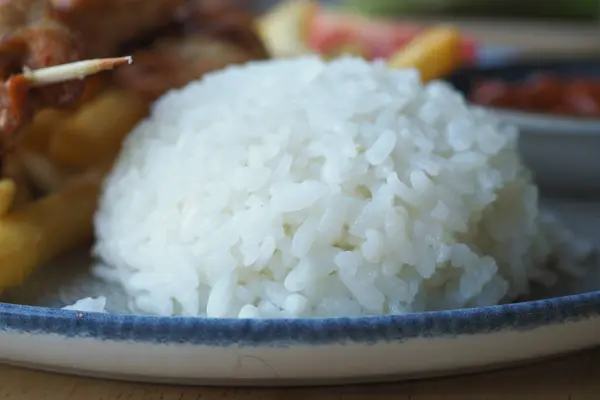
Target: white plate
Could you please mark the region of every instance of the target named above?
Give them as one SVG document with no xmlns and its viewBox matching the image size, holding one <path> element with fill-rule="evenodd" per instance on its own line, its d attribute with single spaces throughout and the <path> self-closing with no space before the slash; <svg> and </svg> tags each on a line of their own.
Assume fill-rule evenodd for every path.
<svg viewBox="0 0 600 400">
<path fill-rule="evenodd" d="M 251 385 L 323 384 L 405 379 L 483 370 L 547 357 L 600 345 L 600 280 L 597 268 L 591 268 L 589 277 L 577 283 L 565 281 L 553 296 L 565 291 L 585 293 L 502 306 L 443 312 L 360 318 L 278 320 L 247 320 L 183 318 L 158 318 L 141 316 L 83 313 L 31 306 L 0 304 L 0 361 L 56 371 L 129 380 L 177 383 Z M 42 270 L 23 290 L 9 294 L 6 300 L 11 302 L 57 306 L 81 297 L 116 288 L 100 287 L 87 277 L 81 263 L 89 263 L 79 253 Z M 600 244 L 600 203 L 552 201 L 550 205 L 580 234 Z"/>
</svg>

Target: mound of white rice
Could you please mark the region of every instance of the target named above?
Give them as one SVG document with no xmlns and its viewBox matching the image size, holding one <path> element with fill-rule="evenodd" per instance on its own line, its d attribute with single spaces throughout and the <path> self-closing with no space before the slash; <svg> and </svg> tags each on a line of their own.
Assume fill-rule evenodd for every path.
<svg viewBox="0 0 600 400">
<path fill-rule="evenodd" d="M 102 261 L 97 271 L 102 277 L 118 281 L 128 293 L 132 311 L 152 314 L 221 317 L 301 317 L 396 313 L 497 304 L 527 294 L 531 280 L 551 284 L 555 278 L 549 261 L 564 235 L 539 215 L 537 191 L 516 152 L 516 130 L 502 127 L 483 111 L 468 107 L 462 96 L 438 81 L 422 87 L 417 72 L 390 70 L 383 65 L 346 57 L 329 63 L 309 57 L 297 59 L 254 63 L 221 71 L 164 96 L 156 103 L 151 116 L 132 131 L 105 186 L 96 220 L 97 241 L 94 252 Z"/>
</svg>

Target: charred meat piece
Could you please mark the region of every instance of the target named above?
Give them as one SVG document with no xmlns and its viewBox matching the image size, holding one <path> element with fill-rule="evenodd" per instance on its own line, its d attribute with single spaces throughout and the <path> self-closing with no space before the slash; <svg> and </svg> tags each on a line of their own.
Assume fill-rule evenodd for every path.
<svg viewBox="0 0 600 400">
<path fill-rule="evenodd" d="M 36 88 L 29 88 L 23 77 L 14 77 L 26 68 L 36 69 L 70 62 L 82 59 L 84 55 L 83 44 L 78 36 L 72 33 L 69 28 L 55 19 L 51 5 L 47 0 L 2 0 L 0 4 L 0 77 L 4 83 L 0 85 L 0 144 L 11 138 L 23 121 L 29 119 L 37 107 L 59 107 L 64 106 L 77 99 L 84 87 L 83 81 L 75 81 Z"/>
<path fill-rule="evenodd" d="M 251 54 L 234 45 L 205 36 L 196 35 L 178 38 L 166 38 L 156 42 L 152 48 L 135 54 L 135 63 L 128 67 L 115 71 L 116 81 L 124 88 L 135 92 L 147 100 L 153 101 L 170 89 L 179 88 L 194 80 L 201 78 L 204 74 L 224 67 L 231 64 L 238 64 L 254 59 Z"/>
<path fill-rule="evenodd" d="M 94 58 L 115 56 L 122 44 L 144 34 L 170 24 L 176 11 L 186 4 L 186 0 L 50 0 L 58 19 L 74 31 L 80 34 L 86 44 L 86 52 L 88 57 Z"/>
<path fill-rule="evenodd" d="M 255 20 L 252 14 L 232 0 L 188 0 L 185 5 L 178 10 L 176 21 L 183 26 L 185 34 L 204 34 L 230 43 L 244 49 L 258 59 L 268 58 L 267 51 L 255 28 Z"/>
<path fill-rule="evenodd" d="M 20 127 L 32 117 L 37 109 L 49 107 L 63 107 L 74 103 L 84 91 L 84 81 L 78 80 L 32 88 L 28 87 L 26 80 L 19 76 L 24 68 L 37 69 L 85 59 L 116 55 L 122 42 L 171 22 L 176 10 L 184 5 L 185 0 L 0 0 L 0 77 L 4 83 L 0 83 L 0 151 L 10 146 Z"/>
<path fill-rule="evenodd" d="M 80 80 L 32 88 L 18 75 L 26 68 L 37 69 L 89 58 L 116 56 L 124 44 L 147 34 L 169 27 L 170 38 L 160 40 L 149 50 L 136 55 L 136 65 L 116 75 L 123 84 L 150 98 L 155 98 L 170 88 L 179 87 L 209 71 L 223 67 L 228 64 L 268 57 L 255 29 L 252 16 L 230 0 L 0 0 L 0 77 L 4 83 L 0 83 L 0 151 L 15 137 L 20 128 L 40 108 L 69 106 L 82 95 L 85 83 Z"/>
<path fill-rule="evenodd" d="M 182 87 L 191 81 L 196 80 L 209 72 L 223 68 L 231 64 L 239 64 L 252 60 L 268 58 L 268 54 L 254 27 L 254 20 L 251 14 L 230 0 L 188 0 L 175 15 L 176 27 L 170 31 L 170 36 L 157 41 L 148 49 L 134 53 L 135 65 L 116 71 L 116 79 L 122 87 L 132 90 L 149 100 L 154 100 L 170 89 Z"/>
</svg>

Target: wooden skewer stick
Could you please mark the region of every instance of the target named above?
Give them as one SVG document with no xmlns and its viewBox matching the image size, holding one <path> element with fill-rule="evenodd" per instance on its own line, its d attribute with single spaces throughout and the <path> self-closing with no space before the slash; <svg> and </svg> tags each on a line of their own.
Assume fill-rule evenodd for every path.
<svg viewBox="0 0 600 400">
<path fill-rule="evenodd" d="M 130 55 L 125 57 L 97 59 L 81 61 L 33 70 L 25 68 L 22 74 L 32 87 L 41 86 L 68 81 L 78 79 L 83 79 L 88 76 L 93 75 L 102 71 L 109 70 L 119 66 L 133 63 L 133 59 Z"/>
</svg>

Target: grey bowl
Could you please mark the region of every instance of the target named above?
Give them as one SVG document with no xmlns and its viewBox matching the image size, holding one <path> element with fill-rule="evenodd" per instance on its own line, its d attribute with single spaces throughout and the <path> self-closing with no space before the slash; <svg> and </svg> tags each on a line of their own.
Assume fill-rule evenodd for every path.
<svg viewBox="0 0 600 400">
<path fill-rule="evenodd" d="M 519 144 L 524 163 L 534 172 L 536 181 L 543 190 L 558 194 L 587 196 L 600 194 L 600 119 L 569 118 L 492 109 L 490 111 L 505 122 L 518 126 L 520 131 Z"/>
<path fill-rule="evenodd" d="M 563 195 L 576 196 L 591 196 L 600 194 L 600 119 L 565 117 L 496 109 L 490 111 L 506 122 L 518 126 L 520 130 L 520 148 L 524 162 L 531 168 L 542 191 Z M 515 83 L 522 82 L 539 73 L 547 73 L 561 77 L 582 77 L 600 80 L 600 60 L 595 59 L 570 61 L 558 60 L 519 61 L 478 66 L 462 69 L 445 79 L 458 90 L 466 94 L 470 93 L 478 80 L 498 80 Z"/>
</svg>

